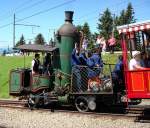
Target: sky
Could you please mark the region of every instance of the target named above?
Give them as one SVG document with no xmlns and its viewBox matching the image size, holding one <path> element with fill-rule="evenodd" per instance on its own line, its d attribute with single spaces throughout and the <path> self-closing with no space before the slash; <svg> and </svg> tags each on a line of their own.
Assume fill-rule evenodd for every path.
<svg viewBox="0 0 150 128">
<path fill-rule="evenodd" d="M 16 42 L 18 41 L 22 34 L 24 35 L 26 42 L 33 41 L 35 37 L 38 33 L 42 33 L 44 37 L 46 42 L 48 42 L 53 36 L 53 32 L 59 29 L 59 28 L 64 22 L 64 11 L 68 10 L 70 11 L 74 11 L 73 22 L 74 25 L 83 25 L 87 21 L 89 25 L 92 32 L 97 32 L 97 26 L 99 14 L 104 12 L 108 7 L 112 13 L 116 15 L 119 15 L 121 10 L 126 8 L 128 3 L 131 2 L 133 6 L 135 14 L 135 18 L 139 21 L 150 20 L 150 0 L 0 0 L 0 48 L 3 47 L 12 47 L 13 43 L 13 16 L 15 12 L 16 18 L 16 24 L 35 25 L 41 27 L 34 27 L 28 26 L 16 25 L 16 33 L 15 31 L 16 37 Z M 34 17 L 34 14 L 38 14 L 36 15 Z M 24 19 L 25 20 L 20 20 L 20 19 Z"/>
</svg>

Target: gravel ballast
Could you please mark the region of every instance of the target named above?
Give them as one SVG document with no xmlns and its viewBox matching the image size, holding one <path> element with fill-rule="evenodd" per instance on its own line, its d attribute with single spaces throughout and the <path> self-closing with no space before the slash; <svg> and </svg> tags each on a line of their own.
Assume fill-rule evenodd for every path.
<svg viewBox="0 0 150 128">
<path fill-rule="evenodd" d="M 70 113 L 58 112 L 45 112 L 26 110 L 18 109 L 4 108 L 0 108 L 0 128 L 2 127 L 15 128 L 150 128 L 150 123 L 144 123 L 134 122 L 134 119 L 130 118 L 115 118 L 115 119 L 109 116 L 106 116 L 96 117 L 92 115 L 71 114 Z"/>
</svg>

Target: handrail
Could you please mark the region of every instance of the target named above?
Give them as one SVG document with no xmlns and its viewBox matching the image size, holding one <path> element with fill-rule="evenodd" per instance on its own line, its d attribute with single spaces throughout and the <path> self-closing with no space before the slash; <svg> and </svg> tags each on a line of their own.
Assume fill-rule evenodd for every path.
<svg viewBox="0 0 150 128">
<path fill-rule="evenodd" d="M 142 72 L 146 71 L 150 71 L 150 68 L 146 68 L 148 69 L 144 69 L 132 70 L 125 70 L 125 72 L 141 72 L 144 71 Z"/>
</svg>

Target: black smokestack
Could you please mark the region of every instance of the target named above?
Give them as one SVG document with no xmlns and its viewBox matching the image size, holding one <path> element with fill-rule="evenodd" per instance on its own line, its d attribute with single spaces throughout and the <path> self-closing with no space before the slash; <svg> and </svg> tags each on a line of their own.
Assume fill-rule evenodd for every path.
<svg viewBox="0 0 150 128">
<path fill-rule="evenodd" d="M 71 23 L 72 23 L 73 19 L 73 13 L 75 12 L 71 11 L 65 11 L 65 21 L 67 21 Z"/>
</svg>

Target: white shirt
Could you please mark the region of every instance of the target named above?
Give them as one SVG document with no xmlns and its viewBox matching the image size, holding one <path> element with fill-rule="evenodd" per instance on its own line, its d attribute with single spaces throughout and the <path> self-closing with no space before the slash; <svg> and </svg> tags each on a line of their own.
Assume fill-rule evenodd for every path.
<svg viewBox="0 0 150 128">
<path fill-rule="evenodd" d="M 82 47 L 82 49 L 86 50 L 88 45 L 88 41 L 87 40 L 83 40 Z"/>
<path fill-rule="evenodd" d="M 35 60 L 33 59 L 31 63 L 31 68 L 33 72 L 34 63 L 35 65 Z"/>
<path fill-rule="evenodd" d="M 101 44 L 101 38 L 97 38 L 96 44 Z"/>
<path fill-rule="evenodd" d="M 138 61 L 133 58 L 133 59 L 130 60 L 129 65 L 129 70 L 136 70 L 135 65 L 139 65 L 140 67 L 140 61 Z"/>
</svg>

